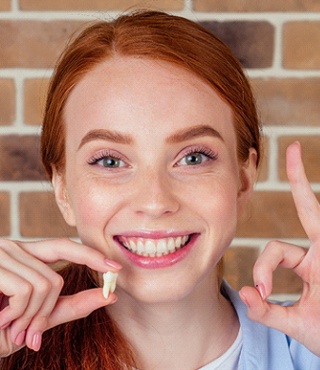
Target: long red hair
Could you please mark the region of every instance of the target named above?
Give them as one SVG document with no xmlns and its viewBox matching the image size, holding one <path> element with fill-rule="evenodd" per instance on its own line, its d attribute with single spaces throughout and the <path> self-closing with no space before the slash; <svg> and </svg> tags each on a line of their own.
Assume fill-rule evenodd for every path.
<svg viewBox="0 0 320 370">
<path fill-rule="evenodd" d="M 87 28 L 68 46 L 58 62 L 49 88 L 41 138 L 41 153 L 43 162 L 50 179 L 52 175 L 52 166 L 63 172 L 65 163 L 64 107 L 70 92 L 83 76 L 95 66 L 113 55 L 155 59 L 173 63 L 194 73 L 209 84 L 232 108 L 234 116 L 234 126 L 237 134 L 238 158 L 241 163 L 248 158 L 249 149 L 253 147 L 257 152 L 257 165 L 260 158 L 260 127 L 255 104 L 249 84 L 240 64 L 225 44 L 209 32 L 197 24 L 184 18 L 153 11 L 142 11 L 122 16 L 111 22 L 98 22 Z M 64 369 L 73 370 L 79 369 L 90 370 L 121 370 L 135 367 L 134 355 L 127 341 L 103 308 L 92 313 L 89 317 L 59 326 L 44 333 L 42 348 L 37 354 L 25 348 L 3 360 L 0 369 L 60 370 Z M 77 291 L 92 288 L 97 284 L 85 267 L 70 265 L 61 272 L 65 280 L 64 294 L 72 294 Z"/>
</svg>

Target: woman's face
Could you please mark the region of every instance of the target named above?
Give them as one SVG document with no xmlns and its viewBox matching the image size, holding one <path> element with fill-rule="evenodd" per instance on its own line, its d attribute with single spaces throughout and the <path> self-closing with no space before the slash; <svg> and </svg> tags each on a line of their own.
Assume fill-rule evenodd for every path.
<svg viewBox="0 0 320 370">
<path fill-rule="evenodd" d="M 197 286 L 205 285 L 206 279 L 214 282 L 215 267 L 229 245 L 234 235 L 238 216 L 251 190 L 255 171 L 255 155 L 252 150 L 248 163 L 240 167 L 236 153 L 236 137 L 231 109 L 215 92 L 211 87 L 189 71 L 165 62 L 141 59 L 116 57 L 101 64 L 91 71 L 75 86 L 68 99 L 65 109 L 66 139 L 66 166 L 64 175 L 54 174 L 54 184 L 58 203 L 67 222 L 77 227 L 79 235 L 83 243 L 102 252 L 109 258 L 121 263 L 123 267 L 118 280 L 118 294 L 128 294 L 138 300 L 150 301 L 179 299 L 193 292 Z"/>
</svg>

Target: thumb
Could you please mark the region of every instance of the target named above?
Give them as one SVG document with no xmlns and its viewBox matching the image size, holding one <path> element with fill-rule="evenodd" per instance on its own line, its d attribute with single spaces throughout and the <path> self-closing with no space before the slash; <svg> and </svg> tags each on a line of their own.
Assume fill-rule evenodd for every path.
<svg viewBox="0 0 320 370">
<path fill-rule="evenodd" d="M 107 299 L 103 296 L 102 292 L 102 288 L 96 288 L 88 290 L 79 292 L 79 293 L 69 296 L 63 296 L 59 297 L 56 305 L 48 321 L 48 329 L 64 323 L 86 317 L 95 310 L 110 304 L 114 304 L 117 300 L 117 296 L 111 292 Z"/>
</svg>

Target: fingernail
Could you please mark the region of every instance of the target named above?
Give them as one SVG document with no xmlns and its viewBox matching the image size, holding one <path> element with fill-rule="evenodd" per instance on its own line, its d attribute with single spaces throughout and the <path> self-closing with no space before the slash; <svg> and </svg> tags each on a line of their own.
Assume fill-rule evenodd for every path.
<svg viewBox="0 0 320 370">
<path fill-rule="evenodd" d="M 265 288 L 263 284 L 261 283 L 257 283 L 255 286 L 263 300 L 265 300 L 266 296 Z"/>
<path fill-rule="evenodd" d="M 104 260 L 105 264 L 106 264 L 111 267 L 119 270 L 119 269 L 123 268 L 121 267 L 123 266 L 118 263 L 114 261 L 107 259 Z"/>
<path fill-rule="evenodd" d="M 39 351 L 39 350 L 41 346 L 42 337 L 42 333 L 40 332 L 36 332 L 33 337 L 31 345 L 33 350 L 35 351 Z"/>
<path fill-rule="evenodd" d="M 25 340 L 26 330 L 24 330 L 19 333 L 18 334 L 15 339 L 14 342 L 17 346 L 21 346 L 24 342 Z"/>
</svg>

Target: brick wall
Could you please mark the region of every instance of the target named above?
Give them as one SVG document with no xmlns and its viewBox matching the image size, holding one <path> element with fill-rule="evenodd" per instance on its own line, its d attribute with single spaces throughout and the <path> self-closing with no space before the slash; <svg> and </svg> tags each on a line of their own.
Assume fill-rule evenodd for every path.
<svg viewBox="0 0 320 370">
<path fill-rule="evenodd" d="M 66 226 L 55 206 L 50 187 L 39 162 L 38 149 L 38 139 L 45 92 L 54 62 L 69 36 L 84 22 L 115 15 L 122 11 L 135 6 L 162 9 L 199 21 L 227 42 L 247 70 L 256 94 L 261 118 L 265 126 L 265 155 L 255 193 L 240 226 L 236 239 L 226 257 L 226 275 L 235 288 L 251 282 L 251 270 L 255 259 L 268 240 L 278 238 L 306 246 L 308 242 L 296 216 L 285 172 L 285 149 L 288 143 L 298 139 L 302 142 L 307 173 L 316 192 L 320 193 L 320 0 L 261 1 L 257 0 L 155 0 L 151 1 L 121 0 L 0 0 L 0 236 L 26 240 L 47 237 L 76 236 L 75 231 Z M 287 270 L 278 270 L 275 275 L 274 294 L 298 294 L 301 286 L 299 280 Z"/>
</svg>

